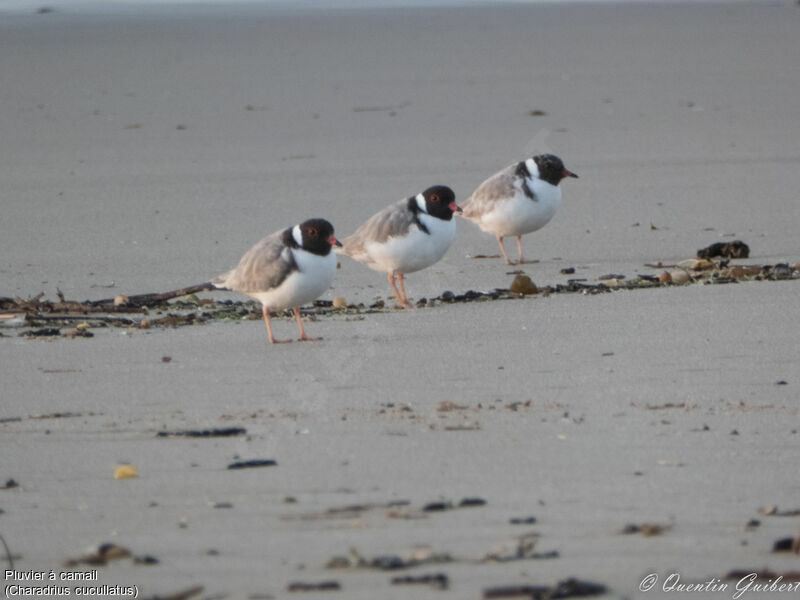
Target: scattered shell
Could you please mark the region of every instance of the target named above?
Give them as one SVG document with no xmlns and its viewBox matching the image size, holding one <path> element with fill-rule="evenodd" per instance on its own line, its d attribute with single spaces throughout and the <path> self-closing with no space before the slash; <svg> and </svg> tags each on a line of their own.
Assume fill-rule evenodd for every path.
<svg viewBox="0 0 800 600">
<path fill-rule="evenodd" d="M 667 283 L 672 282 L 672 277 L 670 273 L 666 271 L 663 271 L 658 277 L 658 281 L 661 283 Z"/>
<path fill-rule="evenodd" d="M 698 271 L 711 269 L 714 267 L 714 263 L 712 261 L 702 258 L 697 259 L 688 259 L 679 263 L 679 266 L 684 266 L 689 269 L 694 271 Z"/>
<path fill-rule="evenodd" d="M 132 465 L 121 465 L 116 467 L 114 471 L 114 479 L 129 479 L 138 477 L 138 472 L 137 468 Z"/>
<path fill-rule="evenodd" d="M 113 301 L 114 306 L 123 306 L 128 304 L 130 300 L 128 296 L 120 294 L 115 297 Z"/>
<path fill-rule="evenodd" d="M 345 298 L 343 297 L 335 297 L 332 304 L 333 308 L 338 309 L 348 308 L 347 307 L 347 303 Z"/>
<path fill-rule="evenodd" d="M 510 287 L 510 291 L 514 293 L 519 293 L 525 295 L 538 294 L 538 289 L 529 276 L 521 274 L 517 274 Z"/>
<path fill-rule="evenodd" d="M 673 270 L 669 274 L 673 283 L 679 284 L 683 284 L 691 282 L 691 277 L 686 271 L 682 270 Z"/>
</svg>

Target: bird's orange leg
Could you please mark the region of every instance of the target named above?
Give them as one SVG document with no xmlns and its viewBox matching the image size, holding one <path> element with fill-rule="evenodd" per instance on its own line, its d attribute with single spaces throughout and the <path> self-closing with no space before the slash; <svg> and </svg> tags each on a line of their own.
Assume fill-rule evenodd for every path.
<svg viewBox="0 0 800 600">
<path fill-rule="evenodd" d="M 395 294 L 396 299 L 398 303 L 402 306 L 408 306 L 404 298 L 404 293 L 402 296 L 395 282 L 395 272 L 388 272 L 388 280 Z M 401 284 L 402 286 L 402 275 L 400 275 Z"/>
<path fill-rule="evenodd" d="M 503 256 L 507 265 L 513 265 L 516 263 L 514 263 L 509 259 L 503 244 L 503 236 L 497 236 L 497 240 L 501 250 Z"/>
<path fill-rule="evenodd" d="M 404 276 L 402 273 L 398 273 L 398 278 L 401 292 L 402 296 L 401 298 L 401 302 L 404 306 L 409 308 L 412 307 L 412 303 L 408 300 L 405 289 L 404 282 Z"/>
<path fill-rule="evenodd" d="M 295 306 L 293 309 L 298 325 L 300 333 L 300 341 L 319 341 L 323 338 L 314 338 L 307 336 L 304 330 L 300 315 L 299 308 Z"/>
<path fill-rule="evenodd" d="M 266 326 L 270 343 L 286 343 L 292 340 L 276 340 L 273 335 L 272 331 L 269 317 L 269 313 L 267 307 L 262 305 L 262 312 Z"/>
<path fill-rule="evenodd" d="M 517 235 L 516 238 L 517 238 L 517 242 L 519 258 L 519 264 L 524 264 L 525 262 L 522 251 L 521 239 L 521 235 Z"/>
</svg>

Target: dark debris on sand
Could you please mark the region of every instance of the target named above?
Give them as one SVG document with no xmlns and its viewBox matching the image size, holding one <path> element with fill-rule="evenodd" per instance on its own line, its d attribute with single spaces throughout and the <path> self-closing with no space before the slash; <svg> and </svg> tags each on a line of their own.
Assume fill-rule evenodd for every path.
<svg viewBox="0 0 800 600">
<path fill-rule="evenodd" d="M 123 296 L 103 300 L 82 302 L 67 300 L 59 290 L 57 301 L 45 300 L 42 293 L 28 299 L 0 297 L 0 315 L 20 329 L 17 335 L 38 339 L 93 337 L 90 329 L 112 327 L 132 329 L 165 328 L 198 325 L 217 320 L 261 320 L 261 307 L 256 301 L 243 301 L 200 299 L 193 292 L 207 290 L 202 285 L 169 292 Z M 734 283 L 741 281 L 771 281 L 800 279 L 800 264 L 779 263 L 772 265 L 731 265 L 729 257 L 715 261 L 704 257 L 680 262 L 676 265 L 650 264 L 645 266 L 661 270 L 673 268 L 672 275 L 665 271 L 658 275 L 641 274 L 627 278 L 622 274 L 610 275 L 596 283 L 577 278 L 552 285 L 536 285 L 526 276 L 516 278 L 508 288 L 497 288 L 487 291 L 468 290 L 462 293 L 445 290 L 437 297 L 420 299 L 416 304 L 419 308 L 448 304 L 522 299 L 528 297 L 546 297 L 557 294 L 603 294 L 618 290 L 629 290 L 699 283 L 711 284 Z M 304 317 L 343 316 L 350 320 L 363 318 L 365 314 L 394 311 L 390 303 L 378 300 L 368 305 L 363 303 L 334 306 L 331 300 L 317 300 L 311 306 L 300 309 Z M 739 241 L 723 244 L 727 249 L 713 245 L 699 252 L 741 254 L 749 251 L 746 245 Z M 270 312 L 273 317 L 292 319 L 292 310 Z"/>
</svg>

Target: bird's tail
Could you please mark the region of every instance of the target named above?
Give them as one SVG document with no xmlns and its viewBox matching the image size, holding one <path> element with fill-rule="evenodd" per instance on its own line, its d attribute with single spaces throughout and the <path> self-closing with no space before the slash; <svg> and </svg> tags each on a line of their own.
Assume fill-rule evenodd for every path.
<svg viewBox="0 0 800 600">
<path fill-rule="evenodd" d="M 208 290 L 230 290 L 226 285 L 228 277 L 230 272 L 227 272 L 214 278 L 205 284 L 202 285 L 209 285 Z"/>
</svg>

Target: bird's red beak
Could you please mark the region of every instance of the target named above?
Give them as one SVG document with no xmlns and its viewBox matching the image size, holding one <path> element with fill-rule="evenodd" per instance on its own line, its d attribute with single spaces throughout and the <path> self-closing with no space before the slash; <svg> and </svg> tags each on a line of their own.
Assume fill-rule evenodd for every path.
<svg viewBox="0 0 800 600">
<path fill-rule="evenodd" d="M 449 209 L 453 212 L 462 212 L 462 209 L 455 202 L 451 202 L 448 206 Z"/>
<path fill-rule="evenodd" d="M 341 247 L 342 243 L 333 235 L 332 235 L 327 239 L 328 243 L 332 246 L 336 246 Z"/>
<path fill-rule="evenodd" d="M 566 177 L 578 178 L 578 175 L 566 169 L 564 169 L 564 171 L 563 176 Z"/>
</svg>

